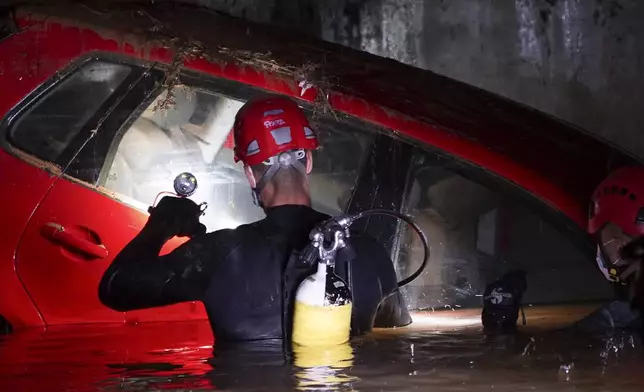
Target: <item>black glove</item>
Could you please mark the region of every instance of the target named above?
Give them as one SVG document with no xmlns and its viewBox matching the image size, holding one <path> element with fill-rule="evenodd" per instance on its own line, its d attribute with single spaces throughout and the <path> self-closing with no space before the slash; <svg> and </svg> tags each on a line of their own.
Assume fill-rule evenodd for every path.
<svg viewBox="0 0 644 392">
<path fill-rule="evenodd" d="M 175 236 L 180 237 L 193 237 L 197 235 L 204 234 L 206 230 L 205 226 L 198 221 L 201 214 L 200 206 L 193 201 L 187 198 L 181 198 L 168 196 L 164 196 L 160 201 L 156 207 L 149 207 L 150 216 L 146 225 L 146 229 L 158 233 L 163 236 L 166 241 Z"/>
</svg>

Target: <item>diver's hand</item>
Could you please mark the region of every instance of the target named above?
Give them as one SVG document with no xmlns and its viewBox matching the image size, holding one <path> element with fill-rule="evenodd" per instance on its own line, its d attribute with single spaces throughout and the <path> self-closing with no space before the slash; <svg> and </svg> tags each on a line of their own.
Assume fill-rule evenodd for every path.
<svg viewBox="0 0 644 392">
<path fill-rule="evenodd" d="M 156 207 L 150 209 L 150 215 L 145 229 L 158 233 L 163 236 L 166 241 L 175 236 L 180 237 L 193 237 L 197 235 L 204 234 L 206 230 L 205 226 L 198 221 L 201 214 L 200 206 L 193 201 L 187 198 L 181 198 L 168 196 L 164 196 L 160 201 Z"/>
</svg>

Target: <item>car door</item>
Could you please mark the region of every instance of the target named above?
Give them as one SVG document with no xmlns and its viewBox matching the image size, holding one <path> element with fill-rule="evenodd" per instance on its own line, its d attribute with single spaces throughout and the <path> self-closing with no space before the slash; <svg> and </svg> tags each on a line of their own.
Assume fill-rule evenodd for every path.
<svg viewBox="0 0 644 392">
<path fill-rule="evenodd" d="M 264 216 L 263 210 L 254 205 L 242 166 L 233 162 L 231 129 L 236 112 L 247 99 L 262 92 L 243 84 L 191 74 L 182 75 L 181 83 L 168 89 L 157 87 L 162 76 L 153 72 L 141 80 L 105 119 L 95 137 L 77 137 L 72 143 L 80 147 L 70 154 L 64 177 L 55 182 L 29 222 L 18 250 L 18 272 L 48 324 L 121 321 L 136 322 L 166 321 L 207 318 L 202 304 L 197 302 L 119 313 L 106 308 L 98 301 L 97 288 L 100 278 L 117 253 L 140 231 L 148 217 L 147 208 L 157 202 L 159 193 L 172 190 L 173 178 L 186 171 L 196 175 L 199 185 L 192 199 L 199 203 L 205 201 L 209 206 L 201 220 L 210 231 L 233 227 L 260 219 Z M 358 132 L 344 124 L 323 121 L 319 134 L 323 151 L 315 156 L 316 163 L 311 179 L 314 207 L 332 215 L 345 210 L 370 150 L 371 135 Z M 184 241 L 176 237 L 163 248 L 162 253 L 169 252 Z M 96 126 L 85 126 L 88 132 Z"/>
<path fill-rule="evenodd" d="M 100 303 L 97 293 L 98 281 L 114 256 L 146 221 L 144 215 L 98 193 L 86 179 L 87 172 L 69 170 L 77 165 L 80 151 L 93 145 L 92 140 L 99 140 L 102 131 L 121 122 L 150 92 L 154 85 L 154 78 L 148 69 L 116 61 L 89 58 L 80 60 L 55 81 L 26 101 L 9 124 L 9 140 L 13 145 L 37 156 L 42 160 L 59 162 L 67 171 L 66 175 L 56 177 L 22 233 L 16 252 L 16 271 L 47 325 L 95 322 L 124 322 L 124 314 L 107 308 Z"/>
</svg>

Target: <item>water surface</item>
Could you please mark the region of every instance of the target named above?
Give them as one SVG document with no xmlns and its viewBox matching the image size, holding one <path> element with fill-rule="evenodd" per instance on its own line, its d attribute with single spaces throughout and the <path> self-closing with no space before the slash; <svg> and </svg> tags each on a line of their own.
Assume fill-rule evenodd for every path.
<svg viewBox="0 0 644 392">
<path fill-rule="evenodd" d="M 527 308 L 528 323 L 517 335 L 487 337 L 481 332 L 477 310 L 450 311 L 416 314 L 414 327 L 380 331 L 352 341 L 350 345 L 296 354 L 295 364 L 284 364 L 282 356 L 269 345 L 261 347 L 254 346 L 237 349 L 218 348 L 213 353 L 211 332 L 206 322 L 59 327 L 21 331 L 0 341 L 0 391 L 141 391 L 145 390 L 190 391 L 228 390 L 233 391 L 271 390 L 406 391 L 413 390 L 464 391 L 644 391 L 644 351 L 639 336 L 623 333 L 601 338 L 587 336 L 565 328 L 592 310 L 595 305 Z"/>
</svg>

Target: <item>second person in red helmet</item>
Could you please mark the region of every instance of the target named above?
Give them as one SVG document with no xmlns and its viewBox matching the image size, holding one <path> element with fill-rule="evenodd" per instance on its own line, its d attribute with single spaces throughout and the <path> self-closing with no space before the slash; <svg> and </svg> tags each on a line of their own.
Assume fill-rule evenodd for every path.
<svg viewBox="0 0 644 392">
<path fill-rule="evenodd" d="M 644 281 L 641 267 L 644 254 L 644 166 L 630 166 L 616 169 L 600 183 L 593 194 L 589 209 L 588 231 L 594 238 L 597 244 L 597 263 L 604 276 L 615 285 L 617 296 L 616 300 L 608 304 L 579 323 L 579 327 L 604 332 L 615 329 L 637 329 L 642 327 L 641 313 L 644 308 Z"/>
<path fill-rule="evenodd" d="M 198 219 L 198 206 L 187 198 L 164 197 L 152 212 L 145 227 L 115 258 L 100 282 L 99 297 L 105 305 L 119 311 L 148 308 L 188 301 L 203 301 L 217 342 L 281 339 L 285 336 L 282 325 L 282 280 L 283 268 L 292 252 L 303 249 L 309 241 L 309 234 L 315 225 L 330 217 L 311 208 L 311 198 L 308 178 L 314 164 L 311 151 L 318 147 L 318 140 L 305 115 L 293 100 L 275 95 L 268 95 L 247 102 L 237 113 L 234 124 L 235 162 L 242 162 L 255 202 L 264 209 L 266 217 L 256 222 L 206 234 Z M 349 264 L 355 285 L 351 328 L 353 336 L 371 331 L 380 305 L 387 299 L 387 317 L 377 317 L 388 327 L 407 325 L 412 321 L 398 291 L 395 271 L 387 253 L 376 241 L 368 237 L 352 236 L 352 245 L 358 256 Z M 169 254 L 160 256 L 161 247 L 173 236 L 190 236 L 189 240 Z"/>
<path fill-rule="evenodd" d="M 635 166 L 621 168 L 614 171 L 598 186 L 593 195 L 589 210 L 589 233 L 594 236 L 598 244 L 598 263 L 606 278 L 616 283 L 622 283 L 629 288 L 628 296 L 630 300 L 635 300 L 640 261 L 624 255 L 622 251 L 637 238 L 644 236 L 644 167 Z"/>
</svg>

